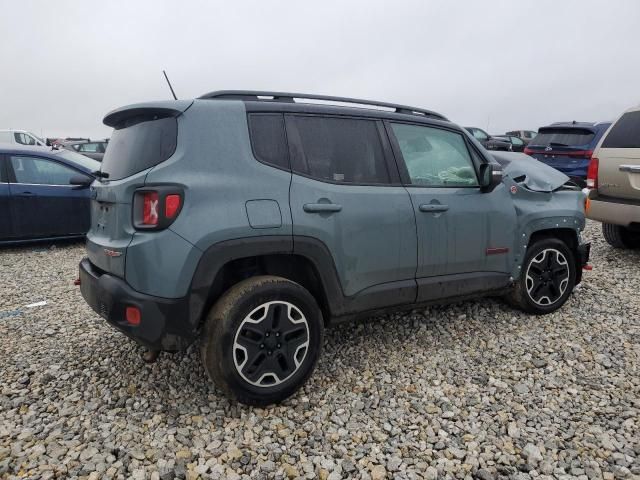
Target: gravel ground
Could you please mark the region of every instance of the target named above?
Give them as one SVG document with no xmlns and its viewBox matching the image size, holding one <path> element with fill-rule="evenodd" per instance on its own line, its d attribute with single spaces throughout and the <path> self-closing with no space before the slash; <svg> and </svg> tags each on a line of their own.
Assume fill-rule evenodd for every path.
<svg viewBox="0 0 640 480">
<path fill-rule="evenodd" d="M 604 243 L 597 225 L 589 225 L 585 236 L 592 240 L 593 272 L 587 272 L 582 286 L 561 311 L 539 319 L 525 315 L 491 299 L 377 318 L 328 330 L 319 367 L 302 391 L 280 406 L 260 410 L 231 403 L 208 382 L 194 347 L 185 354 L 163 354 L 153 366 L 140 362 L 141 349 L 105 324 L 84 303 L 77 288 L 72 285 L 84 247 L 77 243 L 0 250 L 0 478 L 280 478 L 483 478 L 640 478 L 640 268 L 640 252 L 616 251 Z M 46 300 L 45 306 L 25 308 L 27 304 Z"/>
</svg>

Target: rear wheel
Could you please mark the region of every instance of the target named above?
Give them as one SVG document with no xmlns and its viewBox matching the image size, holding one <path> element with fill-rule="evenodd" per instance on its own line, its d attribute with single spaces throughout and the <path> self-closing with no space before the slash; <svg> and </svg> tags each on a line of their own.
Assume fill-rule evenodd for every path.
<svg viewBox="0 0 640 480">
<path fill-rule="evenodd" d="M 640 232 L 635 232 L 619 225 L 604 223 L 603 222 L 602 227 L 603 236 L 608 243 L 615 248 L 640 248 Z"/>
<path fill-rule="evenodd" d="M 209 376 L 218 387 L 242 403 L 257 406 L 264 406 L 284 400 L 304 384 L 315 368 L 322 346 L 323 327 L 322 316 L 315 300 L 308 291 L 298 284 L 280 277 L 268 276 L 258 276 L 240 282 L 224 294 L 212 309 L 207 318 L 201 346 L 202 361 Z"/>
<path fill-rule="evenodd" d="M 527 312 L 539 315 L 553 312 L 558 309 L 565 303 L 575 286 L 576 274 L 576 264 L 574 255 L 563 241 L 553 238 L 547 238 L 538 241 L 529 247 L 522 266 L 522 275 L 507 298 L 511 304 Z"/>
</svg>

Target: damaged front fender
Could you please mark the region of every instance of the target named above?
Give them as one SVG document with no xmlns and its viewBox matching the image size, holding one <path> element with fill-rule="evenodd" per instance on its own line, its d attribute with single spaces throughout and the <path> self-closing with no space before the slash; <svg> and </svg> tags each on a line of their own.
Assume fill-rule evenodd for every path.
<svg viewBox="0 0 640 480">
<path fill-rule="evenodd" d="M 540 162 L 529 156 L 523 153 L 501 152 L 492 152 L 493 157 L 503 169 L 503 175 L 512 179 L 516 183 L 532 191 L 539 192 L 552 192 L 564 187 L 570 182 L 570 178 L 561 172 Z"/>
</svg>

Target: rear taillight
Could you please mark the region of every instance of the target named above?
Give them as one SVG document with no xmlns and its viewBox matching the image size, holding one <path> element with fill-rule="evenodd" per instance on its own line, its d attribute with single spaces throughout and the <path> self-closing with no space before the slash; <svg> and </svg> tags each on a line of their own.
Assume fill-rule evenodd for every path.
<svg viewBox="0 0 640 480">
<path fill-rule="evenodd" d="M 524 149 L 524 153 L 528 155 L 532 155 L 534 152 L 534 151 L 527 147 Z"/>
<path fill-rule="evenodd" d="M 591 157 L 587 172 L 587 178 L 586 182 L 587 188 L 591 188 L 594 189 L 598 187 L 598 179 L 599 159 L 596 157 Z"/>
<path fill-rule="evenodd" d="M 142 225 L 149 226 L 158 226 L 158 193 L 154 191 L 148 191 L 142 193 L 143 199 L 143 208 Z"/>
<path fill-rule="evenodd" d="M 162 229 L 168 227 L 178 216 L 182 208 L 184 196 L 182 190 L 175 187 L 159 186 L 155 187 L 141 189 L 135 192 L 133 206 L 133 224 L 137 229 L 146 230 Z"/>
</svg>

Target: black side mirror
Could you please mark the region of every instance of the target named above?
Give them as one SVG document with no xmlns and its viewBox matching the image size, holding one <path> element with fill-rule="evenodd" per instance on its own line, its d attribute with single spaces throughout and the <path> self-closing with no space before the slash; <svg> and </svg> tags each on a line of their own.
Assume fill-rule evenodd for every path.
<svg viewBox="0 0 640 480">
<path fill-rule="evenodd" d="M 490 192 L 494 190 L 502 181 L 503 177 L 503 173 L 501 169 L 496 165 L 492 163 L 485 163 L 480 166 L 479 171 L 480 185 L 483 192 Z"/>
<path fill-rule="evenodd" d="M 93 178 L 82 174 L 78 174 L 70 178 L 69 183 L 70 185 L 74 185 L 74 189 L 80 189 L 89 187 L 93 181 Z"/>
</svg>

